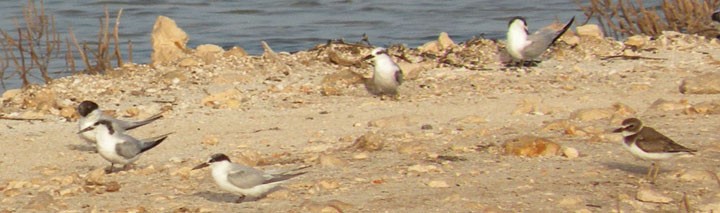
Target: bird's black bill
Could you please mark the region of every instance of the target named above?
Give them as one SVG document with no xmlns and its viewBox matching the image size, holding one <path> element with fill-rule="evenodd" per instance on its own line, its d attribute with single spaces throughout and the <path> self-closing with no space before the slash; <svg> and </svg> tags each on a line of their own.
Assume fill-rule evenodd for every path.
<svg viewBox="0 0 720 213">
<path fill-rule="evenodd" d="M 623 132 L 624 128 L 620 128 L 613 130 L 614 133 L 618 133 Z"/>
<path fill-rule="evenodd" d="M 363 60 L 368 60 L 374 58 L 374 55 L 370 54 L 372 55 L 369 55 L 363 58 Z"/>
<path fill-rule="evenodd" d="M 191 170 L 194 170 L 204 168 L 209 166 L 209 164 L 207 163 L 203 163 L 201 164 L 196 166 Z"/>
<path fill-rule="evenodd" d="M 89 126 L 91 127 L 88 127 L 77 132 L 76 134 L 80 134 L 85 132 L 90 131 L 94 129 L 93 126 Z"/>
</svg>

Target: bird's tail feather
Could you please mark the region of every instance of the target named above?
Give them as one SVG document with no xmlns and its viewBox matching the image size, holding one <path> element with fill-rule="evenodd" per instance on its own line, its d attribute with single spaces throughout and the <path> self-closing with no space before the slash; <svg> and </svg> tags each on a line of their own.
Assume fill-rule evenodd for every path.
<svg viewBox="0 0 720 213">
<path fill-rule="evenodd" d="M 141 121 L 133 122 L 131 126 L 127 127 L 126 131 L 127 130 L 130 130 L 138 127 L 143 126 L 161 118 L 163 118 L 162 112 L 157 114 L 150 116 L 152 117 L 146 118 L 147 119 Z"/>
<path fill-rule="evenodd" d="M 304 174 L 308 172 L 298 172 L 300 173 L 286 174 L 274 175 L 273 178 L 270 179 L 262 183 L 265 184 L 283 181 L 299 176 Z"/>
<path fill-rule="evenodd" d="M 552 44 L 556 42 L 569 28 L 573 23 L 575 19 L 574 15 L 569 22 L 565 25 L 561 31 L 559 31 L 555 38 L 553 38 L 552 42 L 549 44 Z"/>
<path fill-rule="evenodd" d="M 162 135 L 150 138 L 142 139 L 142 144 L 141 153 L 142 153 L 153 148 L 163 142 L 169 135 L 175 133 L 173 132 L 169 133 L 167 133 Z"/>
</svg>

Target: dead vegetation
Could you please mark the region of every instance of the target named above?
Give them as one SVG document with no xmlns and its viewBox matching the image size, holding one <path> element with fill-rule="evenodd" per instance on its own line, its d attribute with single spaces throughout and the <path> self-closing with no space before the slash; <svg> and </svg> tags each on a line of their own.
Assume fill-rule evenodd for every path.
<svg viewBox="0 0 720 213">
<path fill-rule="evenodd" d="M 86 41 L 79 44 L 70 26 L 67 37 L 62 38 L 57 30 L 54 17 L 47 14 L 42 0 L 37 3 L 33 0 L 28 0 L 23 9 L 23 16 L 21 20 L 14 20 L 16 30 L 7 31 L 0 28 L 0 83 L 5 89 L 5 80 L 12 78 L 20 78 L 23 88 L 29 87 L 33 78 L 46 83 L 52 81 L 51 69 L 59 66 L 50 64 L 56 59 L 65 58 L 65 70 L 76 74 L 75 51 L 86 68 L 80 72 L 91 74 L 100 74 L 113 69 L 112 61 L 115 60 L 118 67 L 124 64 L 119 42 L 119 26 L 122 9 L 119 10 L 115 20 L 115 25 L 112 32 L 110 32 L 110 16 L 107 8 L 104 9 L 105 16 L 100 19 L 97 47 L 90 47 Z M 128 52 L 132 52 L 132 46 L 128 43 Z M 114 44 L 112 50 L 110 46 L 111 42 L 110 35 Z M 64 53 L 60 52 L 63 46 L 65 47 Z M 64 72 L 55 70 L 52 73 L 59 73 Z M 127 55 L 131 57 L 132 53 Z"/>
<path fill-rule="evenodd" d="M 30 83 L 29 78 L 39 76 L 43 81 L 48 82 L 52 80 L 48 73 L 49 64 L 52 58 L 57 57 L 61 42 L 60 37 L 56 30 L 54 17 L 46 15 L 42 1 L 37 5 L 32 1 L 28 1 L 28 4 L 23 9 L 23 17 L 22 21 L 14 20 L 17 34 L 12 31 L 7 31 L 0 29 L 0 46 L 2 50 L 2 80 L 12 77 L 17 76 L 22 80 L 23 87 L 27 87 Z M 6 71 L 11 64 L 15 71 L 8 74 Z"/>
<path fill-rule="evenodd" d="M 712 12 L 720 5 L 720 0 L 663 0 L 659 6 L 648 6 L 641 0 L 590 0 L 588 5 L 583 5 L 579 0 L 575 0 L 578 5 L 584 12 L 587 18 L 586 22 L 593 18 L 597 20 L 603 28 L 605 35 L 612 36 L 616 38 L 639 34 L 654 36 L 660 35 L 664 31 L 675 31 L 690 34 L 696 34 L 708 37 L 717 37 L 720 33 L 713 27 L 711 17 Z"/>
<path fill-rule="evenodd" d="M 117 68 L 123 65 L 122 53 L 119 47 L 119 27 L 120 19 L 123 10 L 120 9 L 115 19 L 115 25 L 112 32 L 114 48 L 112 52 L 110 50 L 110 27 L 109 23 L 110 17 L 108 9 L 106 7 L 104 10 L 105 17 L 100 19 L 100 28 L 98 34 L 97 46 L 94 48 L 89 47 L 88 42 L 83 42 L 81 46 L 75 37 L 74 33 L 70 29 L 69 33 L 73 43 L 77 49 L 86 68 L 84 71 L 90 74 L 100 74 L 112 69 L 112 63 L 113 59 L 116 60 Z M 91 55 L 94 59 L 95 64 L 91 64 L 90 57 Z"/>
</svg>

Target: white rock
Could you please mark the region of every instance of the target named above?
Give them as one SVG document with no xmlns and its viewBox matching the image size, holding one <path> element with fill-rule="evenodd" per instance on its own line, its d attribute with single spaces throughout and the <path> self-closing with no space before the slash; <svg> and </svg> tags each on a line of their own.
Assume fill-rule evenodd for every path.
<svg viewBox="0 0 720 213">
<path fill-rule="evenodd" d="M 561 207 L 565 208 L 574 207 L 579 205 L 583 203 L 583 201 L 581 198 L 577 197 L 564 197 L 558 202 L 558 206 Z"/>
<path fill-rule="evenodd" d="M 579 153 L 577 149 L 570 147 L 563 147 L 562 149 L 563 155 L 569 159 L 573 159 L 579 157 Z"/>
<path fill-rule="evenodd" d="M 434 180 L 429 182 L 428 181 L 427 185 L 432 188 L 446 188 L 450 186 L 444 181 L 442 180 Z"/>
</svg>

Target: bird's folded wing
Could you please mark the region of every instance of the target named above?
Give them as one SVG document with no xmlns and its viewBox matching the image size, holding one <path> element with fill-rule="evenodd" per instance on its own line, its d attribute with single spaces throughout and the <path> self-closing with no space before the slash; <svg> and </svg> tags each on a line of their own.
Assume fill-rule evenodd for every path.
<svg viewBox="0 0 720 213">
<path fill-rule="evenodd" d="M 689 149 L 683 146 L 678 144 L 671 139 L 658 132 L 654 129 L 650 127 L 644 127 L 642 131 L 645 134 L 639 134 L 639 135 L 636 141 L 637 146 L 645 151 L 650 153 L 669 152 L 693 152 L 696 150 Z"/>
<path fill-rule="evenodd" d="M 262 171 L 254 169 L 255 168 L 246 167 L 238 165 L 233 165 L 233 167 L 228 174 L 228 181 L 237 187 L 246 189 L 251 188 L 263 184 L 266 180 Z"/>
<path fill-rule="evenodd" d="M 140 153 L 140 149 L 139 144 L 137 141 L 130 140 L 126 140 L 122 142 L 117 144 L 115 148 L 118 155 L 128 159 L 135 157 L 136 155 Z"/>
</svg>

